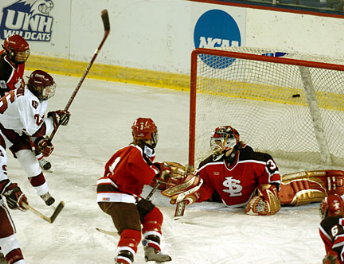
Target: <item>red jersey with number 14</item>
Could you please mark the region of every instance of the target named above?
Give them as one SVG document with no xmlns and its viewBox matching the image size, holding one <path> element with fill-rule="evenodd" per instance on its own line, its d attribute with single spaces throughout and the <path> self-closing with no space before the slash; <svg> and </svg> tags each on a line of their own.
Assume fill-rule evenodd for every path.
<svg viewBox="0 0 344 264">
<path fill-rule="evenodd" d="M 276 164 L 270 155 L 265 153 L 256 152 L 250 147 L 245 145 L 236 153 L 235 162 L 231 165 L 228 164 L 223 157 L 218 160 L 214 160 L 212 155 L 202 162 L 201 162 L 197 173 L 203 180 L 203 184 L 199 190 L 200 196 L 198 202 L 201 202 L 210 199 L 214 193 L 218 194 L 225 205 L 238 207 L 245 205 L 255 193 L 258 186 L 262 184 L 275 184 L 279 185 L 281 178 Z"/>
</svg>

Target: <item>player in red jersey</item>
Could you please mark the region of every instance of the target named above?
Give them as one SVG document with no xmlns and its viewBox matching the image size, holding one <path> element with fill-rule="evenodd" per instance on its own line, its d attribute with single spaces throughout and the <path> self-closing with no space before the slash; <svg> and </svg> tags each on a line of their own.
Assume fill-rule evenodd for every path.
<svg viewBox="0 0 344 264">
<path fill-rule="evenodd" d="M 344 202 L 341 196 L 337 194 L 330 194 L 326 197 L 325 197 L 320 205 L 320 212 L 322 219 L 319 229 L 320 235 L 325 247 L 326 254 L 323 260 L 323 264 L 344 264 Z"/>
<path fill-rule="evenodd" d="M 30 54 L 30 50 L 29 45 L 25 39 L 19 35 L 12 35 L 4 40 L 3 49 L 0 53 L 0 97 L 4 96 L 6 92 L 23 87 L 25 84 L 23 77 L 25 68 L 25 64 Z M 34 148 L 35 154 L 42 169 L 49 170 L 51 167 L 51 163 L 44 158 L 42 153 L 35 149 Z"/>
<path fill-rule="evenodd" d="M 101 209 L 107 214 L 111 216 L 120 237 L 117 247 L 117 255 L 115 259 L 116 263 L 121 263 L 130 264 L 134 262 L 134 258 L 139 243 L 143 237 L 142 243 L 144 247 L 146 261 L 166 262 L 171 260 L 170 256 L 161 252 L 160 243 L 162 233 L 161 229 L 163 221 L 163 216 L 160 210 L 150 201 L 141 197 L 143 187 L 151 182 L 156 177 L 165 182 L 170 174 L 169 168 L 160 163 L 153 163 L 155 156 L 155 149 L 158 139 L 158 134 L 156 125 L 151 118 L 138 118 L 132 125 L 133 142 L 129 145 L 117 151 L 109 160 L 105 166 L 104 176 L 99 179 L 97 183 L 97 201 Z"/>
</svg>

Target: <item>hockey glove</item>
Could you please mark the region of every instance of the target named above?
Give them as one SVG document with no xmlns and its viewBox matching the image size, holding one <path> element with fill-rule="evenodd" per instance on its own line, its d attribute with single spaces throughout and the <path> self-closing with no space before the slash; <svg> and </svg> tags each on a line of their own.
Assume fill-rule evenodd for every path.
<svg viewBox="0 0 344 264">
<path fill-rule="evenodd" d="M 37 150 L 41 153 L 42 153 L 44 157 L 46 157 L 50 156 L 54 149 L 54 147 L 50 140 L 46 139 L 42 137 L 38 137 L 34 142 L 34 145 Z"/>
<path fill-rule="evenodd" d="M 8 207 L 11 209 L 15 209 L 26 210 L 27 208 L 26 206 L 28 203 L 26 196 L 23 194 L 21 190 L 16 183 L 11 183 L 5 190 L 3 194 L 5 197 L 7 201 Z"/>
<path fill-rule="evenodd" d="M 340 264 L 340 261 L 338 260 L 337 253 L 333 251 L 330 251 L 323 259 L 323 264 Z"/>
<path fill-rule="evenodd" d="M 63 110 L 56 110 L 58 111 L 53 111 L 48 113 L 48 117 L 51 117 L 53 119 L 54 125 L 55 127 L 59 125 L 61 125 L 66 126 L 68 123 L 71 115 L 69 111 Z"/>
<path fill-rule="evenodd" d="M 280 210 L 281 207 L 280 202 L 277 195 L 277 187 L 274 185 L 267 184 L 263 184 L 258 187 L 258 194 L 252 197 L 251 199 L 248 203 L 245 208 L 245 213 L 249 215 L 272 215 L 276 213 Z"/>
</svg>

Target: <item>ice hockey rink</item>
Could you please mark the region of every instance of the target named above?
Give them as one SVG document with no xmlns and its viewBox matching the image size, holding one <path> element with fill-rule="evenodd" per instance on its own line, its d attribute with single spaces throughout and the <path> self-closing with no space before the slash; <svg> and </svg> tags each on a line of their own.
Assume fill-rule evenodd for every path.
<svg viewBox="0 0 344 264">
<path fill-rule="evenodd" d="M 103 173 L 104 164 L 116 150 L 129 144 L 131 140 L 131 126 L 136 117 L 150 117 L 156 122 L 159 132 L 156 161 L 175 161 L 186 164 L 188 152 L 188 112 L 189 98 L 187 92 L 128 84 L 86 79 L 70 109 L 72 115 L 68 127 L 60 127 L 53 141 L 55 149 L 50 158 L 53 168 L 52 172 L 45 173 L 51 193 L 58 201 L 65 201 L 65 208 L 53 224 L 47 223 L 31 212 L 11 211 L 17 229 L 17 233 L 27 264 L 109 264 L 114 262 L 116 246 L 119 237 L 106 235 L 97 231 L 95 227 L 115 231 L 111 219 L 100 210 L 96 202 L 96 181 Z M 174 207 L 157 191 L 151 200 L 162 210 L 164 216 L 162 249 L 171 255 L 173 264 L 277 264 L 281 263 L 296 264 L 320 264 L 325 253 L 318 231 L 320 218 L 317 204 L 288 208 L 284 206 L 277 215 L 266 217 L 245 216 L 243 209 L 230 209 L 220 204 L 210 203 L 194 204 L 187 208 L 184 217 L 173 221 Z M 13 182 L 18 182 L 27 196 L 31 206 L 50 216 L 52 209 L 46 206 L 28 183 L 26 176 L 17 161 L 8 153 L 9 158 L 8 173 Z M 63 109 L 80 79 L 53 74 L 57 84 L 56 96 L 50 99 L 49 110 Z M 145 263 L 141 244 L 135 259 L 135 263 Z M 151 186 L 144 189 L 144 196 L 150 192 Z M 281 175 L 289 168 L 280 168 Z"/>
</svg>

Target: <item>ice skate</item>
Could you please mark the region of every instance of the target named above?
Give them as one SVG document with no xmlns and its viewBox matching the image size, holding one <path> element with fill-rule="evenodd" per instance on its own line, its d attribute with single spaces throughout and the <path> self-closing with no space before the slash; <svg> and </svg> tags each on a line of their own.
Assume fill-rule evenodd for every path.
<svg viewBox="0 0 344 264">
<path fill-rule="evenodd" d="M 42 158 L 38 160 L 39 162 L 40 167 L 45 170 L 50 170 L 52 166 L 51 163 L 44 158 Z"/>
<path fill-rule="evenodd" d="M 171 261 L 172 260 L 170 256 L 159 251 L 152 247 L 148 246 L 144 248 L 145 254 L 145 258 L 146 262 L 150 261 L 154 261 L 159 263 Z"/>
<path fill-rule="evenodd" d="M 47 192 L 47 193 L 40 196 L 48 206 L 52 205 L 55 201 L 55 199 L 51 196 L 49 192 Z"/>
</svg>

